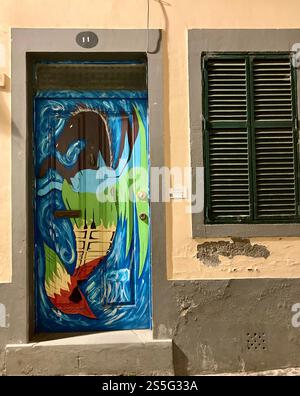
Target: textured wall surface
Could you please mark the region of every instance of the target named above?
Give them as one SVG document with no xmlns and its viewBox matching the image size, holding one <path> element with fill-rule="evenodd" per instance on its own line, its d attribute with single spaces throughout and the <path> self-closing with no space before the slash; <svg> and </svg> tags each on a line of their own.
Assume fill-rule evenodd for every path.
<svg viewBox="0 0 300 396">
<path fill-rule="evenodd" d="M 164 304 L 159 313 L 157 320 L 161 323 L 157 329 L 158 336 L 162 338 L 172 338 L 174 345 L 173 351 L 174 366 L 176 374 L 194 374 L 206 372 L 227 372 L 231 367 L 233 371 L 257 371 L 272 368 L 300 366 L 300 329 L 292 327 L 291 320 L 292 316 L 291 307 L 295 302 L 300 301 L 299 295 L 300 281 L 295 279 L 285 280 L 268 279 L 246 280 L 223 280 L 212 282 L 208 281 L 170 282 L 159 294 L 158 298 L 165 301 L 172 300 L 169 304 Z"/>
</svg>

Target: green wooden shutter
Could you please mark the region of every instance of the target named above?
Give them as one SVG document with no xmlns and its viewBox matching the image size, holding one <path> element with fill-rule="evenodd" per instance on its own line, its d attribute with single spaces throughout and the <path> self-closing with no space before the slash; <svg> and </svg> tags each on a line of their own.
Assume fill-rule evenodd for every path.
<svg viewBox="0 0 300 396">
<path fill-rule="evenodd" d="M 259 54 L 219 55 L 205 55 L 203 68 L 204 78 L 204 126 L 206 209 L 206 222 L 227 223 L 264 223 L 291 222 L 299 220 L 298 204 L 299 200 L 298 183 L 297 132 L 297 118 L 295 80 L 289 55 L 263 55 Z"/>
<path fill-rule="evenodd" d="M 249 169 L 249 157 L 247 123 L 247 74 L 245 57 L 232 58 L 206 58 L 204 71 L 205 89 L 205 148 L 206 178 L 206 188 L 208 193 L 206 197 L 207 217 L 209 221 L 225 222 L 244 221 L 250 218 Z"/>
<path fill-rule="evenodd" d="M 260 57 L 253 57 L 251 63 L 253 82 L 253 129 L 255 149 L 256 186 L 255 215 L 257 219 L 274 220 L 292 220 L 296 218 L 298 209 L 297 190 L 297 158 L 296 147 L 297 121 L 293 95 L 293 78 L 291 60 L 287 57 L 264 58 Z"/>
</svg>

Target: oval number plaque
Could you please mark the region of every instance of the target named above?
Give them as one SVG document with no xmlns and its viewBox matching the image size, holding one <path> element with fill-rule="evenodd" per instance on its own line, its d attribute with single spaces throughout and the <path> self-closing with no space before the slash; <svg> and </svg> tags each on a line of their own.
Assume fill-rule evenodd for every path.
<svg viewBox="0 0 300 396">
<path fill-rule="evenodd" d="M 98 43 L 98 39 L 97 35 L 93 32 L 89 31 L 84 31 L 86 32 L 80 32 L 76 37 L 76 41 L 78 45 L 84 48 L 91 48 L 95 47 Z"/>
</svg>

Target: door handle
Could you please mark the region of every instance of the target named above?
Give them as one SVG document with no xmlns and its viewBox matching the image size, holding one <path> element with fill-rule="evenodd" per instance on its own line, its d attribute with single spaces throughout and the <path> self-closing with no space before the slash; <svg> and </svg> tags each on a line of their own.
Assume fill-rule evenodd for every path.
<svg viewBox="0 0 300 396">
<path fill-rule="evenodd" d="M 54 213 L 54 217 L 59 218 L 71 218 L 80 217 L 81 215 L 81 210 L 56 210 Z"/>
<path fill-rule="evenodd" d="M 141 213 L 139 216 L 140 220 L 144 221 L 148 219 L 148 217 L 146 213 Z"/>
</svg>

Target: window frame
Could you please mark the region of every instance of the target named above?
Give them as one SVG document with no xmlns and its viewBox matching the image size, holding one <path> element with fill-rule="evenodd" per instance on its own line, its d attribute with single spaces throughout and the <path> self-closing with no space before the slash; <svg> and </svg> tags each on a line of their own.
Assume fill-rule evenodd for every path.
<svg viewBox="0 0 300 396">
<path fill-rule="evenodd" d="M 300 223 L 284 223 L 268 224 L 264 223 L 218 224 L 205 224 L 204 195 L 204 171 L 203 138 L 202 99 L 203 82 L 201 68 L 202 53 L 246 53 L 272 53 L 276 52 L 291 53 L 296 43 L 300 49 L 300 29 L 189 29 L 188 34 L 188 47 L 189 101 L 190 150 L 191 160 L 191 183 L 193 195 L 197 197 L 191 204 L 192 232 L 192 238 L 214 237 L 300 237 Z M 300 112 L 300 103 L 299 98 L 300 86 L 299 69 L 294 69 L 297 76 L 297 109 L 298 119 Z M 299 141 L 296 149 L 299 157 Z"/>
<path fill-rule="evenodd" d="M 299 136 L 297 104 L 297 75 L 296 70 L 292 65 L 292 56 L 291 52 L 248 52 L 204 52 L 201 56 L 201 70 L 203 82 L 202 97 L 203 133 L 204 169 L 204 196 L 205 224 L 283 224 L 300 223 L 300 212 L 299 207 L 300 203 L 299 190 L 299 169 L 300 165 L 297 144 L 299 140 Z M 207 68 L 205 66 L 205 62 L 212 59 L 245 60 L 246 80 L 246 101 L 247 105 L 246 109 L 247 117 L 246 121 L 232 121 L 232 126 L 230 126 L 230 121 L 226 121 L 224 125 L 220 124 L 219 128 L 245 128 L 247 131 L 249 167 L 249 192 L 250 204 L 249 219 L 239 221 L 235 219 L 211 220 L 209 216 L 210 200 L 210 180 L 209 157 L 209 130 L 214 128 L 209 128 L 209 96 Z M 257 218 L 256 207 L 257 203 L 256 186 L 256 174 L 255 129 L 261 127 L 270 127 L 271 121 L 256 121 L 254 118 L 254 106 L 255 108 L 253 85 L 253 59 L 282 59 L 290 59 L 291 65 L 292 114 L 292 121 L 274 121 L 274 128 L 279 127 L 283 127 L 292 128 L 294 139 L 293 143 L 295 175 L 295 204 L 297 213 L 294 219 L 283 219 L 275 216 L 270 220 Z"/>
</svg>

